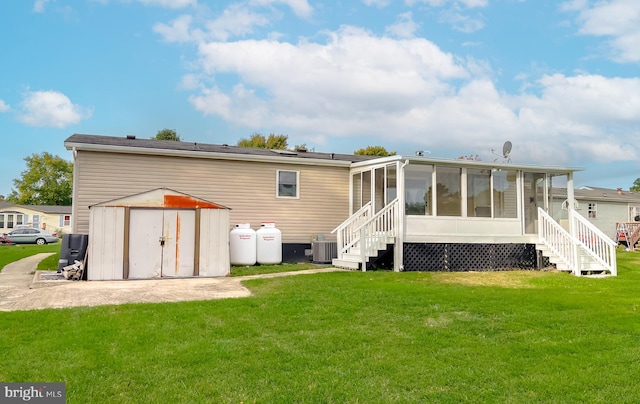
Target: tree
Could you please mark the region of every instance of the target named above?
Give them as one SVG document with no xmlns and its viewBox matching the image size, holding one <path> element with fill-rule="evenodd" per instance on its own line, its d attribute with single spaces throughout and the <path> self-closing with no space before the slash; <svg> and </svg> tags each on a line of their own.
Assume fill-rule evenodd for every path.
<svg viewBox="0 0 640 404">
<path fill-rule="evenodd" d="M 366 146 L 368 147 L 364 148 L 358 150 L 353 153 L 356 155 L 367 155 L 384 157 L 387 156 L 391 156 L 396 155 L 396 152 L 388 152 L 384 147 L 380 146 Z"/>
<path fill-rule="evenodd" d="M 287 142 L 288 136 L 281 134 L 280 135 L 270 134 L 266 139 L 264 135 L 258 133 L 254 133 L 249 139 L 243 138 L 237 142 L 237 146 L 242 147 L 264 148 L 271 149 L 282 150 L 287 149 L 288 146 Z"/>
<path fill-rule="evenodd" d="M 180 137 L 175 130 L 171 129 L 166 129 L 165 127 L 165 129 L 158 131 L 156 135 L 150 139 L 157 140 L 164 140 L 177 141 L 181 141 Z"/>
<path fill-rule="evenodd" d="M 27 169 L 21 173 L 21 178 L 12 180 L 17 190 L 13 190 L 7 198 L 7 201 L 18 204 L 33 205 L 49 205 L 70 206 L 72 201 L 73 167 L 73 163 L 65 160 L 55 154 L 55 156 L 47 152 L 39 154 L 34 154 L 24 158 L 26 163 Z"/>
<path fill-rule="evenodd" d="M 640 192 L 640 178 L 637 178 L 634 182 L 632 187 L 630 187 L 630 191 L 635 192 Z"/>
</svg>

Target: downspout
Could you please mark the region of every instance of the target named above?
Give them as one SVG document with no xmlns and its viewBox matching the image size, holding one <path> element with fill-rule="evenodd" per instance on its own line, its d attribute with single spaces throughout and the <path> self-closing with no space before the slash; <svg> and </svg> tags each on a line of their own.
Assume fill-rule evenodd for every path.
<svg viewBox="0 0 640 404">
<path fill-rule="evenodd" d="M 77 233 L 77 229 L 76 220 L 78 212 L 77 211 L 77 180 L 78 176 L 77 167 L 77 161 L 76 163 L 78 152 L 75 146 L 72 148 L 73 164 L 73 168 L 72 191 L 72 210 L 71 225 L 73 233 Z"/>
<path fill-rule="evenodd" d="M 400 167 L 398 171 L 397 186 L 398 205 L 397 214 L 397 229 L 398 233 L 396 237 L 396 243 L 394 249 L 394 271 L 397 272 L 404 271 L 403 257 L 404 241 L 404 218 L 405 194 L 404 190 L 405 186 L 404 177 L 404 169 L 409 163 L 408 158 Z"/>
</svg>

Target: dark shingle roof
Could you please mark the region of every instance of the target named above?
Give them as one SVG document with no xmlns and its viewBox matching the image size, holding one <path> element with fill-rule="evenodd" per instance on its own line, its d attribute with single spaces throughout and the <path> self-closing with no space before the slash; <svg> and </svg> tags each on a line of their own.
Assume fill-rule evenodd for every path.
<svg viewBox="0 0 640 404">
<path fill-rule="evenodd" d="M 24 208 L 32 210 L 39 211 L 46 214 L 72 214 L 72 206 L 61 206 L 39 205 L 25 205 L 15 204 L 4 202 L 0 202 L 0 209 L 3 209 L 9 207 Z"/>
<path fill-rule="evenodd" d="M 349 154 L 325 153 L 306 151 L 307 152 L 296 151 L 264 149 L 262 148 L 251 148 L 226 145 L 219 145 L 190 142 L 165 141 L 159 140 L 124 137 L 103 136 L 83 134 L 74 134 L 65 140 L 65 146 L 70 147 L 66 144 L 76 144 L 97 145 L 117 147 L 127 147 L 164 150 L 170 150 L 217 153 L 225 153 L 238 155 L 309 159 L 328 160 L 333 160 L 349 162 L 356 162 L 369 160 L 379 157 L 373 156 L 365 156 Z"/>
<path fill-rule="evenodd" d="M 574 190 L 576 198 L 598 200 L 613 200 L 621 202 L 640 203 L 640 193 L 618 189 L 612 189 L 587 186 L 583 186 Z"/>
</svg>

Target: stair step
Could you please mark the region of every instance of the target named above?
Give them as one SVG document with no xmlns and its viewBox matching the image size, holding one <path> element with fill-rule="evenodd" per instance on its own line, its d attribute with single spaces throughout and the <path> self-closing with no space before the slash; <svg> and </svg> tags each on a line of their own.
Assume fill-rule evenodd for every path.
<svg viewBox="0 0 640 404">
<path fill-rule="evenodd" d="M 332 260 L 332 265 L 335 267 L 347 269 L 352 269 L 359 270 L 360 268 L 360 263 L 358 262 L 353 261 L 344 259 L 337 259 L 337 258 Z"/>
</svg>

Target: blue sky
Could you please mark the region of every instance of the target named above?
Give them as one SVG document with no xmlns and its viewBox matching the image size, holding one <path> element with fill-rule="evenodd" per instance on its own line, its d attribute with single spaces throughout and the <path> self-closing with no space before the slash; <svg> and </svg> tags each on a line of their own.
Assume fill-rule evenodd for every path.
<svg viewBox="0 0 640 404">
<path fill-rule="evenodd" d="M 163 128 L 175 129 L 185 141 L 230 145 L 255 133 L 288 135 L 290 146 L 305 144 L 316 151 L 348 153 L 368 145 L 381 145 L 402 155 L 425 149 L 438 159 L 477 154 L 482 160 L 493 160 L 505 141 L 513 142 L 513 163 L 582 167 L 575 184 L 628 189 L 639 176 L 640 118 L 640 2 L 636 0 L 560 1 L 530 0 L 371 0 L 349 1 L 280 0 L 219 1 L 205 0 L 34 0 L 0 2 L 0 135 L 2 140 L 0 194 L 7 196 L 25 166 L 24 157 L 46 151 L 71 159 L 62 142 L 73 133 L 150 137 Z"/>
</svg>

